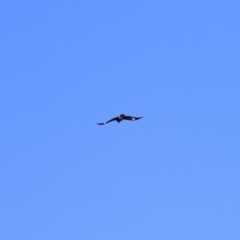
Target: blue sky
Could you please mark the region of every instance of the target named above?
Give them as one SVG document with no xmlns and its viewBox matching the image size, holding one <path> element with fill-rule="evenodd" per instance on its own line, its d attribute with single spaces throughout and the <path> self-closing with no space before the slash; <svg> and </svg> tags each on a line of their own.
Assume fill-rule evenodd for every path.
<svg viewBox="0 0 240 240">
<path fill-rule="evenodd" d="M 202 240 L 236 240 L 240 239 L 240 112 L 239 94 L 240 90 L 240 30 L 240 1 L 41 1 L 27 1 L 2 1 L 0 5 L 1 38 L 0 45 L 1 56 L 0 73 L 1 78 L 0 97 L 1 116 L 0 121 L 0 193 L 0 238 L 6 240 L 78 239 L 153 240 L 163 239 Z M 144 116 L 141 120 L 134 122 L 124 121 L 119 124 L 115 122 L 102 126 L 95 125 L 122 113 L 135 116 Z"/>
</svg>

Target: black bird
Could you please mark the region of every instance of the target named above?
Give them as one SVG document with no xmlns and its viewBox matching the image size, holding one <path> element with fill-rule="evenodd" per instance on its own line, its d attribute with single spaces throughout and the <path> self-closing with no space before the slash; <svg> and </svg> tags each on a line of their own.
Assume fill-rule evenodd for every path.
<svg viewBox="0 0 240 240">
<path fill-rule="evenodd" d="M 112 121 L 117 121 L 118 123 L 122 121 L 123 120 L 128 120 L 133 121 L 143 118 L 141 117 L 137 117 L 127 116 L 124 114 L 120 114 L 120 116 L 113 118 L 106 122 L 100 123 L 96 123 L 99 125 L 104 125 Z"/>
</svg>

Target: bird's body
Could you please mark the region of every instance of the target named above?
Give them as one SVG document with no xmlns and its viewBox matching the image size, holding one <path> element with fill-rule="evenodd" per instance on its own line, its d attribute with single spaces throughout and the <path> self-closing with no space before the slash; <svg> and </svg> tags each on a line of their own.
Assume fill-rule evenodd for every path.
<svg viewBox="0 0 240 240">
<path fill-rule="evenodd" d="M 143 117 L 138 117 L 126 116 L 125 114 L 121 114 L 117 117 L 113 118 L 106 122 L 100 123 L 96 123 L 99 125 L 104 125 L 112 121 L 117 121 L 118 123 L 122 121 L 123 120 L 127 120 L 134 121 L 142 118 Z"/>
</svg>

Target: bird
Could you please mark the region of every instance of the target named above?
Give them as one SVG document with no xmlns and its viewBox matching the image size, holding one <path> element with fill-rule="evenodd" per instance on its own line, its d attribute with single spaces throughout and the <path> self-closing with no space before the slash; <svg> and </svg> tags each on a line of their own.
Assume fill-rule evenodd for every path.
<svg viewBox="0 0 240 240">
<path fill-rule="evenodd" d="M 122 120 L 126 120 L 135 121 L 142 118 L 143 117 L 139 117 L 127 116 L 124 114 L 120 114 L 120 115 L 105 122 L 99 123 L 96 124 L 100 125 L 104 125 L 108 123 L 113 121 L 117 121 L 118 123 L 122 121 Z"/>
</svg>

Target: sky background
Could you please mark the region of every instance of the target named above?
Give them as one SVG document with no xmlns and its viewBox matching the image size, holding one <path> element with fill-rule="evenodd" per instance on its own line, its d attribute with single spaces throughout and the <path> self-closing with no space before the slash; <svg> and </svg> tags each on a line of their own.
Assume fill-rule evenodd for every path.
<svg viewBox="0 0 240 240">
<path fill-rule="evenodd" d="M 0 110 L 0 238 L 6 240 L 46 240 L 51 239 L 64 240 L 91 239 L 108 240 L 180 240 L 240 240 L 240 234 L 240 30 L 240 2 L 223 0 L 183 1 L 108 1 L 87 0 L 77 1 L 13 1 L 0 2 L 0 24 L 1 28 L 0 51 Z M 122 114 L 144 117 L 137 122 L 123 121 L 119 125 L 116 121 L 102 127 L 95 124 Z"/>
</svg>

